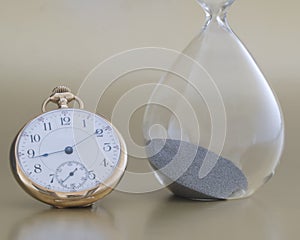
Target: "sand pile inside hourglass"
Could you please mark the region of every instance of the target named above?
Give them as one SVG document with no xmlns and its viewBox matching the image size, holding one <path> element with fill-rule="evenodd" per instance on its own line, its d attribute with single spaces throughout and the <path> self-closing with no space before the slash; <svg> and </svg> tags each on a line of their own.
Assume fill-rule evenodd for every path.
<svg viewBox="0 0 300 240">
<path fill-rule="evenodd" d="M 239 168 L 234 165 L 234 163 L 209 151 L 203 147 L 179 140 L 165 139 L 152 139 L 147 146 L 147 151 L 151 165 L 156 170 L 157 170 L 162 180 L 168 184 L 168 188 L 176 195 L 192 199 L 227 199 L 238 194 L 246 191 L 248 186 L 247 178 Z M 204 160 L 209 160 L 209 158 L 213 158 L 217 159 L 216 163 L 209 173 L 204 177 L 200 177 L 199 172 Z"/>
</svg>

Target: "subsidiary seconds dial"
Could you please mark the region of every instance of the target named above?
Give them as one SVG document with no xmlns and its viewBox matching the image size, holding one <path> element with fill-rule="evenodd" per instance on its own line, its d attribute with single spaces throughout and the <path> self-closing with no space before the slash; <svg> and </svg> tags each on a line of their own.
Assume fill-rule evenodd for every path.
<svg viewBox="0 0 300 240">
<path fill-rule="evenodd" d="M 70 161 L 71 162 L 65 162 L 58 167 L 56 171 L 56 176 L 57 180 L 64 188 L 69 189 L 77 189 L 81 187 L 85 182 L 88 178 L 88 172 L 84 165 L 78 162 L 74 162 Z"/>
<path fill-rule="evenodd" d="M 59 109 L 50 112 L 44 113 L 27 124 L 21 132 L 16 146 L 17 150 L 19 164 L 27 177 L 33 182 L 44 188 L 55 191 L 64 192 L 77 192 L 94 188 L 109 178 L 115 171 L 119 161 L 121 153 L 120 141 L 116 132 L 109 122 L 97 115 L 80 109 Z"/>
</svg>

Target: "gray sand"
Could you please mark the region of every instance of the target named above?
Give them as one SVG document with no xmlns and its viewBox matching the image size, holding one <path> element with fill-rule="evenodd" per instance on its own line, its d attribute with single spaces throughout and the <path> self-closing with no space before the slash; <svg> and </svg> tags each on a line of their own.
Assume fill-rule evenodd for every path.
<svg viewBox="0 0 300 240">
<path fill-rule="evenodd" d="M 147 146 L 147 155 L 148 153 L 150 163 L 154 169 L 158 171 L 161 180 L 169 184 L 168 188 L 176 195 L 187 198 L 196 199 L 227 199 L 240 192 L 247 190 L 248 184 L 247 180 L 243 172 L 230 161 L 221 157 L 220 157 L 204 148 L 185 142 L 178 140 L 173 140 L 169 139 L 165 140 L 161 139 L 153 139 Z M 205 177 L 200 179 L 199 172 L 201 166 L 206 155 L 215 157 L 217 159 L 217 163 Z"/>
</svg>

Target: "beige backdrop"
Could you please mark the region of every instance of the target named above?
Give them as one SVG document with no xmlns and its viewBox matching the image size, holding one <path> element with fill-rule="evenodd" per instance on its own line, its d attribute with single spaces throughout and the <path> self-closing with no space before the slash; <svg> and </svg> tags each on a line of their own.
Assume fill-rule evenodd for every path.
<svg viewBox="0 0 300 240">
<path fill-rule="evenodd" d="M 10 144 L 17 132 L 24 123 L 40 112 L 41 102 L 56 85 L 64 84 L 77 91 L 90 71 L 99 63 L 109 57 L 122 51 L 143 47 L 160 47 L 178 50 L 182 50 L 199 31 L 204 20 L 204 13 L 194 0 L 56 0 L 0 0 L 0 107 L 1 111 L 0 140 L 1 157 L 0 168 L 0 186 L 2 190 L 0 201 L 0 239 L 149 239 L 264 239 L 299 239 L 298 226 L 300 214 L 298 200 L 300 196 L 299 179 L 300 162 L 298 157 L 300 127 L 299 82 L 300 73 L 298 61 L 300 36 L 299 25 L 299 1 L 293 0 L 280 1 L 238 0 L 232 7 L 228 18 L 232 27 L 254 56 L 280 100 L 285 117 L 286 127 L 286 144 L 281 163 L 274 178 L 251 198 L 244 200 L 213 203 L 190 202 L 170 197 L 170 193 L 166 190 L 140 195 L 115 192 L 108 197 L 97 203 L 93 209 L 73 210 L 54 210 L 30 198 L 17 185 L 10 172 L 8 155 Z M 114 105 L 123 94 L 134 87 L 144 83 L 157 81 L 159 76 L 158 72 L 144 71 L 130 76 L 114 84 L 101 103 L 100 113 L 110 117 Z M 135 115 L 130 126 L 133 139 L 138 143 L 141 141 L 140 123 L 142 110 Z M 132 158 L 128 169 L 138 172 L 145 168 L 145 163 Z M 144 184 L 139 182 L 137 188 Z"/>
</svg>

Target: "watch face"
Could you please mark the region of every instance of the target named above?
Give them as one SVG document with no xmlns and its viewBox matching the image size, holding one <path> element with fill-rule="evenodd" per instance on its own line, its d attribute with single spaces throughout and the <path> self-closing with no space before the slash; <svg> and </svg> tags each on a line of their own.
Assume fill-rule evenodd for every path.
<svg viewBox="0 0 300 240">
<path fill-rule="evenodd" d="M 27 125 L 22 130 L 16 144 L 17 160 L 24 174 L 33 182 L 47 189 L 60 192 L 78 192 L 94 188 L 109 178 L 116 169 L 121 155 L 121 148 L 118 136 L 111 124 L 104 119 L 97 115 L 83 110 L 75 109 L 60 109 L 54 111 L 48 112 L 36 118 Z"/>
</svg>

